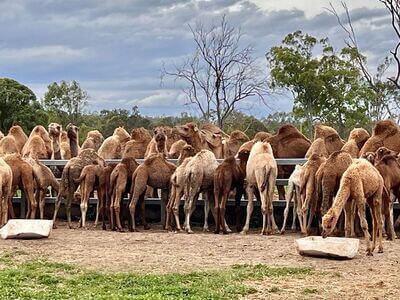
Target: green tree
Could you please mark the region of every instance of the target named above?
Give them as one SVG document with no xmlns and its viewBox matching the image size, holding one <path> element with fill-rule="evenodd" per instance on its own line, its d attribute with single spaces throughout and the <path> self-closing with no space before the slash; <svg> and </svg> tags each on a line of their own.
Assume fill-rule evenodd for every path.
<svg viewBox="0 0 400 300">
<path fill-rule="evenodd" d="M 46 109 L 52 113 L 58 122 L 65 124 L 71 122 L 78 125 L 79 120 L 84 108 L 87 104 L 88 96 L 86 91 L 82 89 L 77 81 L 74 80 L 70 82 L 62 81 L 59 83 L 54 82 L 48 85 L 48 89 L 44 96 L 43 102 Z"/>
<path fill-rule="evenodd" d="M 266 131 L 267 129 L 263 123 L 258 119 L 253 116 L 244 114 L 243 112 L 237 111 L 233 111 L 227 119 L 224 125 L 223 129 L 226 133 L 230 134 L 232 131 L 237 129 L 242 131 L 248 135 L 251 139 L 258 131 Z"/>
<path fill-rule="evenodd" d="M 344 133 L 346 129 L 356 124 L 361 125 L 370 123 L 366 115 L 369 100 L 371 96 L 370 90 L 359 70 L 354 63 L 346 47 L 336 54 L 327 37 L 321 40 L 297 30 L 296 32 L 287 35 L 280 46 L 273 47 L 266 55 L 271 71 L 271 87 L 275 89 L 284 89 L 292 93 L 294 100 L 293 112 L 295 117 L 305 119 L 308 130 L 308 135 L 312 137 L 312 125 L 314 121 L 320 121 L 338 127 L 340 133 Z"/>
<path fill-rule="evenodd" d="M 27 87 L 12 79 L 6 78 L 0 78 L 0 131 L 6 132 L 14 123 L 20 125 L 25 131 L 29 131 L 36 125 L 47 125 L 48 121 L 48 117 L 42 106 L 37 100 L 35 94 Z"/>
<path fill-rule="evenodd" d="M 276 112 L 274 113 L 269 115 L 265 118 L 262 121 L 268 132 L 273 133 L 277 132 L 278 129 L 283 125 L 289 123 L 294 125 L 297 127 L 301 127 L 301 125 L 298 119 L 294 117 L 293 113 L 289 112 Z"/>
</svg>

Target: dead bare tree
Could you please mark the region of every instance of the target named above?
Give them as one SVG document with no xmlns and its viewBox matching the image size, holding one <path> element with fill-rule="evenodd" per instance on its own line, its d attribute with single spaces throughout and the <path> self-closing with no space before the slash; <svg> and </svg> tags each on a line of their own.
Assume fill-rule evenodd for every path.
<svg viewBox="0 0 400 300">
<path fill-rule="evenodd" d="M 162 73 L 162 80 L 166 75 L 185 83 L 183 90 L 187 97 L 187 104 L 194 105 L 198 108 L 205 120 L 214 121 L 221 127 L 230 114 L 236 109 L 239 102 L 250 97 L 258 98 L 265 103 L 265 97 L 267 93 L 267 80 L 262 70 L 258 65 L 253 57 L 254 49 L 250 46 L 240 47 L 241 31 L 229 25 L 224 15 L 220 23 L 206 28 L 202 23 L 198 23 L 195 27 L 189 26 L 196 46 L 195 52 L 180 65 L 175 65 L 172 71 L 163 66 Z"/>
</svg>

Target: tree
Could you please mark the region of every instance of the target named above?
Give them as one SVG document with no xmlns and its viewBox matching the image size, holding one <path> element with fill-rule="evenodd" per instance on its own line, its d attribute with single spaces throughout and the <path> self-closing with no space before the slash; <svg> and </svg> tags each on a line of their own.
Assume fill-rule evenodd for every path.
<svg viewBox="0 0 400 300">
<path fill-rule="evenodd" d="M 272 47 L 266 55 L 270 68 L 271 77 L 270 86 L 274 89 L 284 89 L 292 93 L 294 100 L 293 112 L 295 117 L 306 119 L 308 134 L 312 138 L 312 127 L 314 120 L 334 125 L 343 133 L 356 123 L 360 125 L 367 123 L 369 118 L 365 117 L 369 95 L 368 88 L 359 71 L 355 66 L 346 48 L 336 53 L 327 38 L 319 39 L 299 31 L 286 35 L 281 46 Z M 320 53 L 316 53 L 318 48 L 322 49 Z"/>
<path fill-rule="evenodd" d="M 195 52 L 172 71 L 168 71 L 163 66 L 162 78 L 168 75 L 185 84 L 183 91 L 186 95 L 187 104 L 195 105 L 201 113 L 203 119 L 207 121 L 215 121 L 221 128 L 229 116 L 237 107 L 238 103 L 250 97 L 257 97 L 263 101 L 267 91 L 267 83 L 266 78 L 253 57 L 254 49 L 250 46 L 240 47 L 241 31 L 229 26 L 224 15 L 219 25 L 212 25 L 208 28 L 199 22 L 194 28 L 189 25 L 195 44 Z"/>
<path fill-rule="evenodd" d="M 47 125 L 48 120 L 48 116 L 43 110 L 41 104 L 37 101 L 36 96 L 29 88 L 12 79 L 6 78 L 0 78 L 0 130 L 5 133 L 14 123 L 19 125 L 26 131 L 30 130 L 36 125 Z"/>
<path fill-rule="evenodd" d="M 277 132 L 278 129 L 283 125 L 289 123 L 294 125 L 297 127 L 301 127 L 301 125 L 298 119 L 290 112 L 276 112 L 274 113 L 269 115 L 261 121 L 265 126 L 268 132 L 273 133 Z"/>
<path fill-rule="evenodd" d="M 48 89 L 44 96 L 43 102 L 45 107 L 51 112 L 55 114 L 56 119 L 57 121 L 65 124 L 70 122 L 78 124 L 78 120 L 83 111 L 83 109 L 87 104 L 88 97 L 87 92 L 80 87 L 79 83 L 74 80 L 70 82 L 62 81 L 61 80 L 60 84 L 54 82 L 48 85 Z"/>
<path fill-rule="evenodd" d="M 230 114 L 226 120 L 224 125 L 222 128 L 225 132 L 229 134 L 235 130 L 240 130 L 247 134 L 251 139 L 258 131 L 265 131 L 266 129 L 265 125 L 258 119 L 253 116 L 244 114 L 243 112 L 237 111 L 235 110 Z"/>
</svg>

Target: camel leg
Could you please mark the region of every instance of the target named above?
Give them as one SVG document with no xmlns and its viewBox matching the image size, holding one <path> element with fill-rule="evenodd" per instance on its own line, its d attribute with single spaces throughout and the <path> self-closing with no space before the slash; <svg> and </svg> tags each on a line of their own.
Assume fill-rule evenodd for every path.
<svg viewBox="0 0 400 300">
<path fill-rule="evenodd" d="M 71 202 L 73 198 L 74 194 L 74 192 L 70 187 L 68 196 L 66 200 L 66 208 L 67 220 L 69 228 L 71 229 L 73 228 L 72 224 L 71 213 Z"/>
<path fill-rule="evenodd" d="M 221 219 L 222 217 L 222 207 L 224 199 L 224 195 L 220 195 L 222 191 L 216 190 L 214 192 L 214 208 L 216 212 L 217 217 L 215 220 L 215 228 L 214 232 L 215 234 L 219 234 L 220 230 L 220 227 L 223 226 L 222 223 Z"/>
<path fill-rule="evenodd" d="M 382 210 L 382 201 L 379 193 L 377 193 L 372 197 L 373 215 L 373 219 L 374 221 L 373 226 L 375 227 L 373 231 L 374 232 L 373 243 L 373 247 L 372 252 L 375 248 L 376 244 L 376 239 L 378 239 L 378 253 L 383 253 L 383 247 L 382 240 L 383 232 L 382 227 L 383 229 Z M 390 227 L 389 230 L 387 231 L 390 231 Z"/>
<path fill-rule="evenodd" d="M 208 233 L 209 229 L 208 222 L 208 218 L 210 210 L 210 198 L 208 197 L 208 193 L 203 193 L 205 197 L 204 198 L 204 222 L 203 231 L 207 231 Z"/>
<path fill-rule="evenodd" d="M 36 192 L 38 193 L 39 203 L 40 219 L 44 219 L 44 215 L 45 203 L 46 190 L 40 189 Z"/>
<path fill-rule="evenodd" d="M 140 198 L 139 199 L 141 211 L 142 220 L 142 224 L 145 231 L 146 230 L 150 229 L 150 226 L 148 224 L 146 220 L 145 207 L 145 194 L 142 194 Z"/>
<path fill-rule="evenodd" d="M 98 222 L 99 218 L 100 208 L 101 198 L 99 194 L 99 191 L 97 191 L 97 195 L 98 197 L 96 205 L 96 215 L 95 220 L 94 227 L 97 227 Z"/>
<path fill-rule="evenodd" d="M 172 185 L 169 197 L 169 199 L 166 206 L 166 210 L 165 229 L 168 231 L 172 230 L 171 229 L 171 222 L 172 224 L 171 216 L 172 218 L 171 214 L 173 213 L 172 207 L 173 208 L 176 190 L 176 187 Z"/>
<path fill-rule="evenodd" d="M 56 225 L 56 220 L 59 208 L 60 208 L 62 198 L 62 194 L 60 191 L 57 196 L 55 201 L 55 205 L 53 217 L 53 228 L 57 228 Z"/>
<path fill-rule="evenodd" d="M 348 238 L 350 237 L 354 228 L 351 224 L 354 218 L 352 216 L 355 211 L 354 209 L 355 205 L 354 201 L 350 201 L 348 200 L 345 205 L 345 210 L 344 208 L 345 216 L 345 237 Z"/>
<path fill-rule="evenodd" d="M 241 184 L 240 187 L 237 187 L 235 198 L 235 212 L 236 230 L 238 232 L 240 232 L 242 228 L 241 227 L 240 222 L 241 224 L 240 215 L 241 217 L 240 211 L 241 213 L 241 200 L 243 196 L 244 192 L 243 187 Z"/>
<path fill-rule="evenodd" d="M 176 187 L 173 204 L 172 209 L 176 225 L 177 230 L 180 231 L 182 230 L 180 223 L 179 216 L 179 210 L 182 194 L 182 188 L 180 187 Z"/>
<path fill-rule="evenodd" d="M 285 233 L 286 224 L 289 212 L 290 203 L 293 197 L 294 192 L 293 190 L 293 186 L 289 186 L 289 190 L 287 195 L 286 196 L 286 204 L 284 212 L 284 218 L 283 225 L 282 225 L 280 233 L 283 234 Z M 295 216 L 293 213 L 293 218 L 295 221 Z M 295 211 L 294 209 L 293 212 Z M 293 228 L 293 225 L 292 226 Z"/>
<path fill-rule="evenodd" d="M 117 190 L 113 199 L 112 200 L 112 208 L 110 211 L 110 212 L 111 213 L 113 220 L 115 215 L 115 221 L 116 229 L 121 232 L 123 230 L 122 227 L 120 217 L 120 211 L 121 200 L 122 194 Z"/>
<path fill-rule="evenodd" d="M 86 192 L 88 191 L 84 191 L 83 187 L 81 190 L 82 194 L 81 205 L 80 203 L 81 213 L 81 225 L 85 230 L 86 228 L 86 217 L 88 205 L 89 193 Z"/>
<path fill-rule="evenodd" d="M 360 224 L 363 231 L 367 247 L 367 253 L 368 257 L 373 255 L 371 250 L 370 235 L 368 229 L 368 224 L 366 219 L 365 210 L 365 204 L 363 200 L 363 196 L 357 196 L 357 199 L 355 196 L 353 200 L 357 202 L 358 213 L 360 220 Z"/>
<path fill-rule="evenodd" d="M 200 191 L 197 189 L 191 188 L 189 192 L 189 194 L 185 202 L 185 228 L 188 234 L 189 233 L 193 233 L 190 226 L 190 218 L 196 206 L 195 207 Z"/>
<path fill-rule="evenodd" d="M 241 233 L 241 234 L 245 234 L 248 232 L 250 223 L 250 218 L 253 211 L 254 205 L 253 201 L 254 195 L 254 191 L 252 187 L 247 187 L 246 189 L 248 198 L 248 202 L 246 212 L 246 218 L 245 225 L 242 230 Z"/>
<path fill-rule="evenodd" d="M 260 193 L 261 199 L 261 208 L 263 224 L 261 232 L 262 235 L 269 234 L 270 234 L 270 221 L 268 217 L 268 226 L 267 223 L 267 206 L 266 191 L 264 191 Z"/>
<path fill-rule="evenodd" d="M 296 230 L 296 206 L 297 202 L 296 199 L 295 199 L 294 199 L 293 203 L 292 216 L 292 223 L 291 230 L 294 231 Z M 294 190 L 294 198 L 295 198 L 297 197 L 296 190 Z"/>
<path fill-rule="evenodd" d="M 393 202 L 389 197 L 383 196 L 382 203 L 383 220 L 382 223 L 386 225 L 386 231 L 388 240 L 392 240 L 396 238 L 396 234 L 394 229 L 393 216 Z"/>
</svg>

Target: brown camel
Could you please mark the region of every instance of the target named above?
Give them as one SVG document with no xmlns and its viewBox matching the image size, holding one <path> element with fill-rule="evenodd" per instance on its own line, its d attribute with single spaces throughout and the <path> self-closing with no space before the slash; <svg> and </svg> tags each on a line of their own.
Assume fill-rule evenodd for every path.
<svg viewBox="0 0 400 300">
<path fill-rule="evenodd" d="M 250 219 L 253 210 L 254 202 L 253 204 L 254 194 L 256 191 L 260 194 L 261 204 L 261 209 L 263 217 L 263 226 L 261 234 L 271 234 L 273 231 L 278 233 L 278 228 L 275 222 L 273 211 L 273 192 L 278 170 L 271 145 L 267 142 L 256 142 L 250 152 L 246 168 L 246 189 L 248 202 L 247 209 L 246 222 L 241 233 L 245 234 L 249 231 Z"/>
<path fill-rule="evenodd" d="M 346 237 L 350 237 L 351 220 L 355 218 L 351 216 L 352 212 L 351 205 L 353 200 L 357 207 L 361 225 L 367 246 L 367 255 L 372 255 L 376 245 L 376 241 L 378 238 L 378 252 L 383 253 L 382 238 L 382 218 L 381 214 L 382 204 L 382 194 L 384 186 L 384 182 L 382 177 L 374 166 L 364 159 L 356 159 L 344 173 L 340 182 L 339 189 L 332 206 L 322 219 L 323 237 L 325 238 L 332 232 L 336 225 L 342 210 L 345 209 L 345 227 Z M 368 229 L 368 223 L 366 219 L 365 208 L 367 202 L 372 212 L 373 222 L 372 245 L 371 247 L 370 236 Z M 353 199 L 351 202 L 349 199 Z"/>
<path fill-rule="evenodd" d="M 8 217 L 8 211 L 9 199 L 13 196 L 11 195 L 12 191 L 12 183 L 13 177 L 12 170 L 8 164 L 4 161 L 4 159 L 0 157 L 0 227 L 7 223 Z"/>
<path fill-rule="evenodd" d="M 71 157 L 77 157 L 79 153 L 80 149 L 79 144 L 79 127 L 78 127 L 71 123 L 69 123 L 66 128 L 68 138 L 70 143 Z"/>
<path fill-rule="evenodd" d="M 164 154 L 154 154 L 147 158 L 135 171 L 132 176 L 132 182 L 129 200 L 130 200 L 129 208 L 131 217 L 130 231 L 136 231 L 135 218 L 135 213 L 136 205 L 139 200 L 144 201 L 145 194 L 147 185 L 155 189 L 163 189 L 162 193 L 166 193 L 168 195 L 170 179 L 176 168 L 174 164 L 170 163 L 165 159 Z M 144 226 L 148 227 L 145 219 L 145 215 L 142 216 Z M 165 200 L 165 197 L 161 198 Z"/>
<path fill-rule="evenodd" d="M 61 139 L 62 127 L 60 124 L 56 123 L 50 123 L 48 126 L 49 138 L 50 136 L 51 141 L 52 155 L 52 159 L 57 159 L 57 160 L 61 159 L 61 148 L 60 150 Z"/>
<path fill-rule="evenodd" d="M 77 189 L 79 184 L 77 181 L 79 179 L 82 169 L 86 166 L 92 164 L 96 164 L 100 165 L 104 167 L 104 160 L 92 149 L 85 149 L 80 152 L 77 157 L 72 158 L 65 166 L 63 170 L 60 185 L 60 190 L 57 196 L 55 204 L 55 208 L 53 217 L 54 227 L 56 227 L 56 220 L 57 214 L 61 204 L 61 201 L 64 197 L 66 200 L 66 205 L 67 219 L 69 227 L 72 228 L 71 215 L 71 204 L 74 198 L 74 194 Z"/>
<path fill-rule="evenodd" d="M 336 130 L 331 127 L 325 125 L 319 124 L 318 124 L 314 126 L 314 140 L 321 138 L 324 140 L 326 149 L 328 151 L 328 155 L 336 151 L 339 151 L 343 146 L 345 142 L 342 140 Z"/>
<path fill-rule="evenodd" d="M 136 128 L 131 131 L 131 140 L 126 143 L 124 151 L 122 156 L 123 158 L 128 157 L 132 157 L 138 159 L 144 158 L 147 147 L 150 142 L 152 138 L 148 130 L 142 127 L 138 128 Z"/>
<path fill-rule="evenodd" d="M 188 145 L 187 142 L 181 139 L 172 144 L 172 145 L 169 150 L 168 155 L 167 157 L 173 159 L 177 159 L 181 153 L 181 152 L 186 145 Z"/>
<path fill-rule="evenodd" d="M 171 177 L 171 190 L 169 200 L 167 206 L 166 229 L 171 231 L 171 215 L 174 215 L 176 227 L 179 232 L 181 229 L 179 218 L 179 208 L 181 199 L 184 193 L 185 183 L 185 179 L 184 174 L 185 168 L 188 163 L 195 154 L 194 148 L 190 145 L 186 144 L 181 150 L 178 160 L 178 166 L 175 171 Z"/>
<path fill-rule="evenodd" d="M 9 203 L 9 211 L 11 218 L 15 218 L 15 216 L 12 204 L 12 198 L 17 190 L 18 188 L 23 191 L 26 197 L 28 209 L 27 208 L 26 218 L 35 218 L 37 205 L 35 200 L 34 191 L 34 185 L 35 179 L 33 169 L 29 163 L 23 160 L 19 154 L 9 154 L 4 157 L 4 161 L 11 167 L 13 178 L 12 183 L 12 187 L 8 203 Z"/>
<path fill-rule="evenodd" d="M 46 148 L 45 142 L 43 140 L 40 136 L 34 136 L 29 139 L 29 141 L 25 144 L 23 157 L 31 157 L 37 159 L 46 159 L 50 158 L 48 156 L 49 154 Z"/>
<path fill-rule="evenodd" d="M 62 131 L 61 136 L 60 150 L 61 154 L 61 158 L 64 160 L 68 160 L 72 158 L 70 143 L 67 132 L 66 131 Z"/>
<path fill-rule="evenodd" d="M 114 131 L 113 135 L 105 139 L 98 151 L 100 157 L 104 159 L 117 159 L 122 157 L 126 143 L 130 140 L 130 136 L 127 131 L 123 128 L 119 127 L 114 130 Z"/>
<path fill-rule="evenodd" d="M 216 217 L 213 203 L 209 203 L 214 201 L 213 193 L 214 173 L 218 166 L 218 163 L 213 152 L 204 149 L 199 152 L 189 161 L 184 170 L 185 184 L 186 185 L 185 192 L 185 199 L 186 199 L 184 207 L 185 213 L 185 228 L 188 233 L 193 233 L 190 224 L 190 217 L 196 207 L 196 203 L 200 193 L 205 194 L 204 205 L 204 214 L 205 212 L 203 230 L 208 231 L 208 217 L 210 208 L 211 208 L 215 221 Z"/>
<path fill-rule="evenodd" d="M 10 135 L 11 136 L 6 136 L 1 139 L 0 142 L 0 156 L 3 156 L 7 154 L 18 153 L 19 153 L 18 147 L 17 145 L 14 137 Z"/>
<path fill-rule="evenodd" d="M 241 231 L 240 220 L 240 204 L 244 191 L 244 181 L 246 177 L 246 166 L 250 152 L 248 149 L 244 149 L 238 152 L 238 157 L 240 161 L 238 165 L 234 156 L 227 157 L 216 169 L 214 175 L 214 193 L 216 216 L 216 224 L 215 233 L 219 234 L 220 226 L 224 235 L 230 231 L 225 222 L 225 209 L 228 199 L 230 191 L 236 190 L 235 199 L 236 225 L 236 229 L 239 233 Z"/>
<path fill-rule="evenodd" d="M 122 227 L 120 217 L 121 207 L 121 203 L 123 199 L 123 196 L 128 194 L 131 188 L 131 183 L 132 175 L 139 165 L 133 157 L 127 157 L 122 159 L 122 161 L 116 165 L 112 172 L 110 176 L 110 185 L 111 189 L 110 194 L 111 194 L 110 217 L 111 229 L 114 230 L 122 231 Z"/>
<path fill-rule="evenodd" d="M 329 156 L 328 151 L 325 144 L 325 140 L 322 138 L 316 138 L 312 143 L 310 147 L 305 155 L 305 158 L 309 158 L 315 154 L 316 154 L 321 157 L 327 157 Z"/>
<path fill-rule="evenodd" d="M 12 136 L 16 139 L 15 140 L 18 150 L 18 152 L 21 153 L 24 146 L 28 139 L 27 135 L 24 132 L 22 128 L 18 125 L 15 125 L 11 127 L 8 132 L 8 136 Z"/>
<path fill-rule="evenodd" d="M 388 148 L 393 151 L 400 152 L 400 130 L 398 126 L 394 121 L 390 120 L 383 120 L 377 122 L 373 130 L 372 136 L 367 140 L 362 148 L 359 154 L 361 158 L 366 152 L 374 152 L 380 147 L 384 146 Z"/>
<path fill-rule="evenodd" d="M 47 154 L 46 157 L 41 157 L 50 159 L 52 155 L 52 153 L 51 140 L 47 131 L 43 126 L 39 125 L 35 126 L 30 135 L 21 152 L 22 156 L 24 157 L 29 155 L 28 153 L 32 151 L 32 148 L 38 150 L 36 145 L 39 145 L 38 138 L 39 136 L 43 141 L 45 146 L 45 150 Z M 35 146 L 32 146 L 31 144 L 32 142 Z"/>
<path fill-rule="evenodd" d="M 235 130 L 230 134 L 229 139 L 226 140 L 224 146 L 223 144 L 224 152 L 224 157 L 227 158 L 231 156 L 233 156 L 237 154 L 241 145 L 249 141 L 249 137 L 246 134 L 239 130 Z"/>
<path fill-rule="evenodd" d="M 264 140 L 271 144 L 275 158 L 304 158 L 306 153 L 312 143 L 294 126 L 290 124 L 285 125 L 281 126 L 276 134 Z M 278 178 L 288 178 L 293 171 L 295 166 L 282 166 L 281 164 L 278 168 Z M 279 185 L 277 187 L 279 194 L 279 199 L 285 199 L 285 192 L 284 187 Z"/>
<path fill-rule="evenodd" d="M 104 140 L 104 138 L 102 134 L 97 130 L 92 130 L 87 133 L 87 135 L 86 139 L 83 143 L 81 147 L 82 151 L 84 149 L 92 149 L 96 151 L 99 149 Z"/>
<path fill-rule="evenodd" d="M 160 127 L 156 127 L 153 132 L 154 135 L 152 139 L 148 145 L 146 151 L 144 158 L 146 158 L 154 154 L 162 153 L 163 154 L 164 154 L 166 158 L 168 156 L 167 143 L 167 139 L 166 130 L 161 125 Z"/>
<path fill-rule="evenodd" d="M 264 140 L 269 138 L 273 135 L 267 132 L 262 131 L 257 133 L 256 133 L 253 139 L 255 142 L 260 141 L 264 141 Z"/>
<path fill-rule="evenodd" d="M 354 128 L 350 133 L 348 140 L 343 146 L 341 150 L 342 150 L 348 153 L 353 157 L 351 158 L 358 158 L 359 156 L 360 151 L 365 143 L 370 137 L 369 133 L 364 129 L 362 128 Z"/>
</svg>

